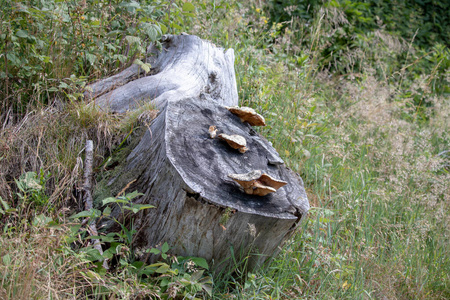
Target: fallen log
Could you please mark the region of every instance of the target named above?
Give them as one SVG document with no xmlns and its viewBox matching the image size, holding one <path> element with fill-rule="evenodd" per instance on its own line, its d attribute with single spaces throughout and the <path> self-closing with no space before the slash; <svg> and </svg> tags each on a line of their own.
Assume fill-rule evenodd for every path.
<svg viewBox="0 0 450 300">
<path fill-rule="evenodd" d="M 256 254 L 249 261 L 250 268 L 260 264 L 277 252 L 280 245 L 290 237 L 308 211 L 309 205 L 301 178 L 285 166 L 283 161 L 268 141 L 254 131 L 252 126 L 230 111 L 225 105 L 234 106 L 238 102 L 233 64 L 234 60 L 233 50 L 225 51 L 194 36 L 182 35 L 164 37 L 161 51 L 154 52 L 151 75 L 126 83 L 115 89 L 94 97 L 93 103 L 103 109 L 115 112 L 121 112 L 131 109 L 143 101 L 152 101 L 161 111 L 127 157 L 117 165 L 113 174 L 97 188 L 114 196 L 126 186 L 132 191 L 136 190 L 144 194 L 135 202 L 155 205 L 156 209 L 147 209 L 134 216 L 133 223 L 137 230 L 133 243 L 140 253 L 167 242 L 171 247 L 172 254 L 204 257 L 217 271 L 233 264 L 232 256 L 239 261 L 251 252 Z M 251 171 L 278 179 L 282 184 L 263 193 L 254 191 L 267 181 L 254 177 L 246 187 L 240 187 L 236 180 L 240 175 Z M 226 142 L 224 136 L 240 136 L 239 140 L 245 139 L 245 151 Z M 114 230 L 113 222 L 104 224 L 110 230 Z M 157 257 L 153 256 L 147 259 L 154 261 Z M 211 128 L 218 130 L 212 135 Z M 119 215 L 118 209 L 113 214 Z"/>
</svg>

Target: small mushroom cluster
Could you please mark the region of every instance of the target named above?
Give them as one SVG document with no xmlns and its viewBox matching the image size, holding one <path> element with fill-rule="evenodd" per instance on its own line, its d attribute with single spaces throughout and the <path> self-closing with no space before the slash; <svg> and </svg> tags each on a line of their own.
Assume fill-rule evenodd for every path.
<svg viewBox="0 0 450 300">
<path fill-rule="evenodd" d="M 275 192 L 281 187 L 287 184 L 287 182 L 280 180 L 274 178 L 269 175 L 264 173 L 260 170 L 253 170 L 248 173 L 242 174 L 229 174 L 228 176 L 239 184 L 243 188 L 245 193 L 252 195 L 264 196 L 270 193 Z"/>
<path fill-rule="evenodd" d="M 287 182 L 276 179 L 264 173 L 260 170 L 253 170 L 248 173 L 242 174 L 229 174 L 228 176 L 243 187 L 245 193 L 252 195 L 264 196 L 270 193 L 275 192 L 281 187 L 287 184 Z M 245 153 L 248 149 L 246 139 L 242 136 L 234 134 L 230 135 L 223 133 L 217 134 L 218 128 L 212 124 L 208 130 L 211 138 L 213 139 L 217 137 L 221 140 L 226 141 L 228 145 L 234 149 L 236 149 L 241 153 Z M 242 122 L 246 122 L 253 126 L 264 126 L 266 125 L 264 117 L 259 114 L 253 109 L 249 107 L 226 107 L 230 112 L 238 116 Z"/>
</svg>

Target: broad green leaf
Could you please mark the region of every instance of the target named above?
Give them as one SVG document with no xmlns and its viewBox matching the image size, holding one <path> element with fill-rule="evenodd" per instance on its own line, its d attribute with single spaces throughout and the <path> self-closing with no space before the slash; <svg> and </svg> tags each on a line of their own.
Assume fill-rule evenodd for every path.
<svg viewBox="0 0 450 300">
<path fill-rule="evenodd" d="M 142 23 L 141 26 L 143 29 L 143 30 L 147 35 L 150 39 L 151 41 L 155 41 L 161 36 L 163 31 L 162 30 L 160 26 L 160 24 Z"/>
<path fill-rule="evenodd" d="M 39 60 L 45 63 L 52 63 L 52 61 L 50 57 L 48 56 L 46 56 L 38 55 Z"/>
<path fill-rule="evenodd" d="M 34 172 L 26 172 L 25 174 L 21 175 L 18 181 L 16 179 L 16 182 L 19 188 L 20 189 L 24 192 L 31 190 L 33 190 L 38 191 L 42 189 L 42 187 L 39 183 L 39 179 L 37 178 L 37 174 Z"/>
<path fill-rule="evenodd" d="M 23 38 L 28 38 L 29 36 L 26 30 L 20 30 L 22 29 L 18 30 L 17 29 L 16 36 Z"/>
<path fill-rule="evenodd" d="M 7 202 L 3 200 L 1 196 L 0 197 L 0 202 L 2 205 L 5 211 L 9 210 L 10 208 Z"/>
<path fill-rule="evenodd" d="M 88 275 L 86 276 L 92 279 L 95 279 L 99 281 L 102 280 L 101 276 L 97 273 L 93 271 L 89 270 L 84 274 Z"/>
<path fill-rule="evenodd" d="M 212 295 L 212 287 L 211 283 L 212 284 L 211 280 L 209 280 L 208 284 L 204 283 L 202 285 L 203 290 L 205 290 L 207 294 L 211 297 Z"/>
<path fill-rule="evenodd" d="M 134 64 L 140 65 L 145 64 L 139 59 L 135 59 L 133 63 Z"/>
<path fill-rule="evenodd" d="M 198 281 L 202 276 L 204 272 L 204 270 L 198 270 L 200 271 L 195 271 L 191 276 L 191 281 Z"/>
<path fill-rule="evenodd" d="M 207 261 L 203 258 L 197 257 L 192 257 L 191 260 L 198 266 L 204 268 L 208 270 L 209 268 Z"/>
<path fill-rule="evenodd" d="M 108 43 L 104 45 L 106 46 L 106 47 L 111 50 L 114 51 L 116 50 L 116 47 L 113 45 L 109 43 Z"/>
<path fill-rule="evenodd" d="M 93 217 L 95 218 L 100 216 L 101 214 L 101 212 L 99 210 L 95 209 L 91 209 L 88 211 L 83 211 L 70 217 L 72 219 L 86 217 Z"/>
<path fill-rule="evenodd" d="M 93 248 L 88 248 L 85 253 L 87 254 L 89 260 L 94 261 L 98 261 L 96 260 L 102 261 L 104 258 L 97 249 Z"/>
<path fill-rule="evenodd" d="M 70 86 L 64 82 L 60 82 L 59 87 L 60 88 L 64 88 L 65 89 L 70 88 Z"/>
<path fill-rule="evenodd" d="M 90 217 L 92 216 L 92 212 L 88 211 L 83 211 L 81 212 L 71 216 L 70 219 L 80 218 L 85 217 Z"/>
<path fill-rule="evenodd" d="M 147 204 L 134 204 L 132 205 L 133 211 L 134 213 L 134 209 L 138 209 L 137 210 L 135 213 L 141 210 L 152 208 L 155 208 L 155 206 Z"/>
<path fill-rule="evenodd" d="M 11 263 L 11 258 L 9 254 L 7 254 L 3 256 L 2 259 L 3 263 L 7 266 Z"/>
<path fill-rule="evenodd" d="M 93 20 L 89 23 L 93 26 L 97 26 L 100 25 L 100 20 Z"/>
<path fill-rule="evenodd" d="M 74 224 L 76 225 L 72 225 L 69 227 L 70 229 L 71 234 L 76 235 L 77 235 L 77 234 L 80 229 L 82 225 L 80 224 Z"/>
<path fill-rule="evenodd" d="M 94 63 L 95 63 L 97 59 L 96 55 L 93 54 L 88 52 L 85 52 L 85 55 L 88 62 L 92 65 L 94 65 Z"/>
<path fill-rule="evenodd" d="M 114 54 L 116 55 L 113 55 L 113 59 L 116 60 L 116 59 L 123 63 L 125 63 L 127 61 L 127 57 L 123 55 L 118 54 Z"/>
<path fill-rule="evenodd" d="M 159 263 L 153 263 L 155 264 L 148 265 L 148 267 L 157 268 L 164 265 L 168 265 L 167 264 L 162 262 L 157 262 Z"/>
<path fill-rule="evenodd" d="M 105 205 L 111 203 L 128 203 L 128 201 L 127 200 L 113 197 L 108 197 L 110 198 L 107 198 L 103 200 L 102 199 L 102 204 Z"/>
<path fill-rule="evenodd" d="M 176 28 L 174 29 L 182 30 L 182 27 L 179 25 L 175 23 L 172 23 L 172 27 Z"/>
<path fill-rule="evenodd" d="M 131 200 L 139 196 L 145 195 L 142 193 L 140 193 L 136 191 L 134 191 L 134 192 L 126 194 L 125 197 L 127 199 Z"/>
<path fill-rule="evenodd" d="M 105 276 L 107 272 L 107 270 L 103 267 L 103 263 L 101 262 L 97 262 L 95 263 L 94 263 L 97 267 L 94 269 L 96 273 L 97 273 L 102 276 Z"/>
<path fill-rule="evenodd" d="M 185 2 L 183 5 L 182 9 L 184 12 L 188 12 L 193 11 L 195 10 L 195 6 L 191 3 L 189 2 Z"/>
<path fill-rule="evenodd" d="M 41 215 L 36 216 L 32 222 L 33 226 L 44 226 L 50 223 L 50 222 L 54 220 L 50 217 L 45 216 L 44 214 L 39 214 Z"/>
<path fill-rule="evenodd" d="M 137 269 L 139 269 L 143 267 L 144 266 L 144 262 L 140 261 L 136 261 L 132 263 L 132 266 L 136 268 Z"/>
<path fill-rule="evenodd" d="M 128 36 L 125 37 L 125 38 L 130 45 L 137 44 L 139 45 L 141 43 L 141 39 L 139 37 L 133 36 L 128 35 Z"/>
<path fill-rule="evenodd" d="M 169 265 L 165 264 L 162 265 L 154 272 L 158 273 L 163 274 L 168 272 L 170 268 Z"/>
<path fill-rule="evenodd" d="M 150 72 L 150 69 L 151 65 L 143 62 L 141 60 L 137 59 L 135 59 L 134 64 L 136 64 L 140 66 L 145 72 L 146 73 Z"/>
<path fill-rule="evenodd" d="M 155 248 L 151 248 L 150 251 L 150 253 L 155 254 L 160 254 L 161 252 L 159 249 Z"/>
<path fill-rule="evenodd" d="M 161 250 L 163 253 L 166 253 L 169 249 L 170 248 L 168 244 L 166 243 L 168 242 L 165 242 L 162 247 Z"/>
<path fill-rule="evenodd" d="M 112 251 L 108 251 L 109 249 L 105 251 L 104 250 L 103 257 L 105 259 L 111 259 L 114 255 L 115 253 Z"/>
<path fill-rule="evenodd" d="M 183 12 L 183 15 L 188 17 L 192 17 L 193 18 L 197 16 L 193 13 L 185 12 Z"/>
<path fill-rule="evenodd" d="M 161 30 L 162 34 L 166 34 L 168 30 L 168 29 L 165 25 L 160 23 L 159 25 Z"/>
<path fill-rule="evenodd" d="M 111 212 L 112 211 L 110 207 L 109 206 L 105 208 L 102 213 L 103 216 L 110 216 Z"/>
</svg>

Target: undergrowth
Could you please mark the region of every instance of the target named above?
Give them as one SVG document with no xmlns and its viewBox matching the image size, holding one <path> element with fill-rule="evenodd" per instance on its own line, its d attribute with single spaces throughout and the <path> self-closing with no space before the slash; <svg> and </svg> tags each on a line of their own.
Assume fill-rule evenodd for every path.
<svg viewBox="0 0 450 300">
<path fill-rule="evenodd" d="M 276 256 L 263 268 L 248 273 L 239 271 L 214 277 L 211 291 L 205 264 L 196 258 L 183 259 L 168 255 L 156 270 L 138 261 L 126 238 L 134 228 L 124 228 L 122 236 L 104 237 L 103 243 L 116 251 L 113 256 L 90 255 L 92 246 L 86 238 L 85 227 L 69 216 L 82 209 L 78 193 L 81 183 L 82 156 L 85 139 L 93 139 L 96 146 L 95 165 L 100 168 L 112 153 L 127 143 L 138 127 L 143 126 L 138 117 L 149 108 L 124 116 L 112 116 L 86 107 L 79 97 L 87 80 L 100 77 L 126 65 L 110 53 L 94 67 L 85 58 L 77 58 L 72 66 L 62 61 L 61 54 L 65 48 L 47 35 L 52 54 L 45 64 L 38 63 L 39 57 L 32 49 L 47 48 L 25 36 L 34 32 L 42 7 L 27 16 L 22 8 L 14 8 L 14 13 L 23 16 L 19 23 L 2 23 L 9 33 L 1 38 L 8 41 L 1 49 L 2 53 L 20 50 L 29 55 L 30 73 L 13 69 L 17 74 L 9 81 L 3 83 L 6 102 L 2 102 L 2 128 L 0 134 L 0 246 L 0 298 L 115 298 L 126 299 L 184 297 L 196 297 L 222 299 L 450 299 L 450 232 L 450 118 L 449 81 L 450 53 L 446 45 L 435 43 L 426 48 L 416 46 L 414 35 L 406 38 L 387 31 L 383 25 L 351 35 L 357 23 L 352 18 L 358 17 L 358 10 L 367 13 L 368 7 L 342 1 L 330 1 L 303 17 L 294 14 L 307 9 L 296 2 L 284 9 L 284 20 L 275 18 L 273 2 L 255 0 L 244 3 L 224 1 L 198 1 L 194 3 L 196 18 L 185 22 L 183 30 L 235 50 L 235 64 L 240 104 L 253 107 L 265 116 L 268 125 L 259 131 L 273 144 L 288 165 L 303 178 L 312 208 L 307 219 Z M 103 13 L 96 10 L 89 14 L 82 7 L 80 13 L 66 14 L 55 10 L 53 14 L 69 17 L 67 25 L 62 18 L 55 26 L 66 28 L 68 45 L 94 47 L 88 33 L 96 29 L 86 27 Z M 124 42 L 128 23 L 135 19 L 132 9 L 122 5 L 116 8 L 127 12 L 117 26 L 119 40 L 108 40 L 116 49 L 113 55 L 124 55 L 128 61 L 140 56 L 138 49 Z M 10 44 L 13 31 L 17 39 L 27 39 L 27 45 L 19 48 Z M 99 267 L 104 259 L 109 259 L 114 268 L 108 271 Z M 179 17 L 194 10 L 179 3 Z M 169 245 L 152 251 L 170 255 Z M 105 212 L 86 212 L 84 216 L 103 217 Z M 43 79 L 37 75 L 45 71 L 56 81 Z M 23 91 L 34 103 L 17 98 Z M 155 10 L 152 16 L 160 23 L 167 27 Z M 25 79 L 34 82 L 40 90 L 24 84 Z M 76 12 L 74 4 L 68 0 L 66 9 Z M 141 43 L 156 39 L 142 34 Z M 114 25 L 106 13 L 104 20 L 109 27 Z M 162 0 L 159 11 L 169 3 Z M 43 23 L 50 34 L 47 20 Z M 148 275 L 140 272 L 148 267 Z"/>
<path fill-rule="evenodd" d="M 233 5 L 222 3 L 222 8 L 215 7 L 207 16 L 219 16 L 222 9 L 228 12 L 222 23 L 211 17 L 211 24 L 196 28 L 203 34 L 214 33 L 211 38 L 236 49 L 236 72 L 241 103 L 255 108 L 265 115 L 268 125 L 260 132 L 271 140 L 288 165 L 303 177 L 312 208 L 308 219 L 278 257 L 274 258 L 264 270 L 243 276 L 244 283 L 226 277 L 216 280 L 217 298 L 262 299 L 444 299 L 449 297 L 450 278 L 446 270 L 450 267 L 449 238 L 450 179 L 449 168 L 449 130 L 450 102 L 448 96 L 449 52 L 447 48 L 433 48 L 424 58 L 412 42 L 378 29 L 373 35 L 360 36 L 365 42 L 336 56 L 336 67 L 332 68 L 322 59 L 324 51 L 329 50 L 328 31 L 339 32 L 341 26 L 351 24 L 339 10 L 323 7 L 317 17 L 304 23 L 297 19 L 282 23 L 269 24 L 269 10 L 255 0 L 250 5 Z M 416 67 L 427 64 L 428 73 L 420 73 Z M 442 85 L 435 90 L 434 82 Z"/>
</svg>

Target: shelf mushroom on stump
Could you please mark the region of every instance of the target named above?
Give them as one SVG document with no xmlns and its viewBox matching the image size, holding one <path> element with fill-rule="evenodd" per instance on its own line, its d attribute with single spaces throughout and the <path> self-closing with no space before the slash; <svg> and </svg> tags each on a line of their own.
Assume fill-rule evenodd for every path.
<svg viewBox="0 0 450 300">
<path fill-rule="evenodd" d="M 231 148 L 236 149 L 241 153 L 245 153 L 248 150 L 246 141 L 244 137 L 235 134 L 231 135 L 223 134 L 223 133 L 218 135 L 218 138 L 226 142 Z"/>
<path fill-rule="evenodd" d="M 204 257 L 218 271 L 234 266 L 233 256 L 237 261 L 251 253 L 248 266 L 250 270 L 278 252 L 279 248 L 293 233 L 302 219 L 307 215 L 309 205 L 301 177 L 286 167 L 277 152 L 267 140 L 255 132 L 248 121 L 244 121 L 229 108 L 238 104 L 237 92 L 233 67 L 234 56 L 232 49 L 225 51 L 194 36 L 166 36 L 162 42 L 162 50 L 155 52 L 151 59 L 152 68 L 151 75 L 123 84 L 115 89 L 93 97 L 94 104 L 104 110 L 122 112 L 132 108 L 140 101 L 151 98 L 160 111 L 143 135 L 136 137 L 130 145 L 125 159 L 118 162 L 110 173 L 97 187 L 97 201 L 104 195 L 116 195 L 126 187 L 130 191 L 136 190 L 144 194 L 135 199 L 136 203 L 148 203 L 157 207 L 139 212 L 132 221 L 137 230 L 133 244 L 139 254 L 167 242 L 175 255 Z M 248 192 L 242 191 L 231 174 L 245 174 L 250 170 L 260 170 L 261 174 L 252 184 Z M 247 151 L 237 151 L 218 138 L 220 134 L 237 135 L 245 140 Z M 135 89 L 145 85 L 135 100 L 123 96 L 135 93 L 127 89 Z M 112 221 L 102 224 L 110 231 L 118 230 Z M 269 177 L 279 179 L 277 187 L 271 186 L 267 181 Z M 120 216 L 120 210 L 116 206 L 111 216 Z M 99 82 L 92 91 L 104 91 Z M 155 261 L 158 256 L 145 256 L 150 262 Z M 264 186 L 270 193 L 256 191 Z M 144 89 L 157 96 L 143 95 Z M 226 219 L 226 224 L 222 224 L 224 214 L 231 214 Z M 109 78 L 104 81 L 109 86 L 114 86 Z M 145 86 L 151 86 L 159 89 L 157 93 Z"/>
<path fill-rule="evenodd" d="M 270 193 L 276 192 L 279 188 L 287 184 L 287 182 L 273 178 L 271 176 L 261 172 L 261 170 L 254 170 L 244 174 L 230 174 L 227 176 L 235 181 L 243 188 L 245 193 L 252 195 L 264 196 Z"/>
</svg>

